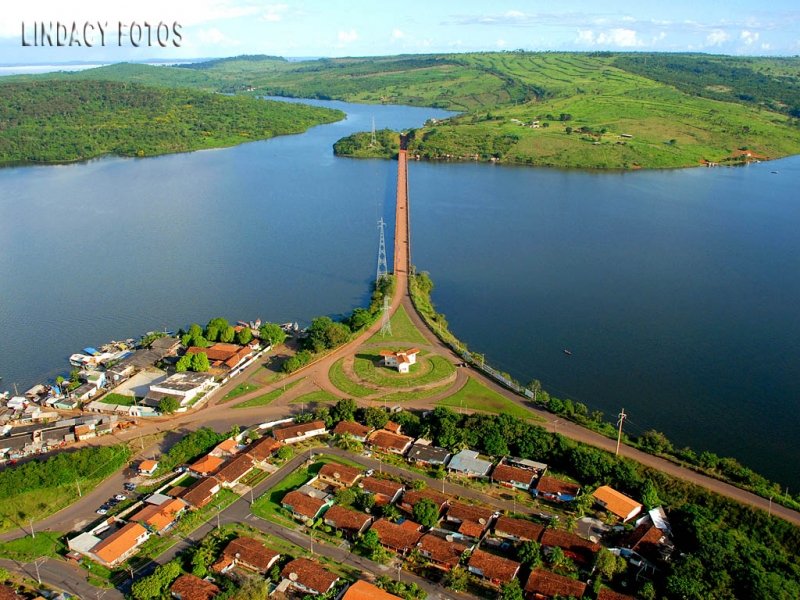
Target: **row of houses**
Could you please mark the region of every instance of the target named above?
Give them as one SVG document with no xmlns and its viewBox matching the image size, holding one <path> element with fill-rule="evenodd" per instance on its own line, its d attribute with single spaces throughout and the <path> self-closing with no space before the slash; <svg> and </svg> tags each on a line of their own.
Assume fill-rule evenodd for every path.
<svg viewBox="0 0 800 600">
<path fill-rule="evenodd" d="M 88 415 L 80 417 L 59 420 L 16 427 L 0 426 L 0 461 L 7 460 L 14 460 L 32 455 L 46 453 L 74 442 L 112 434 L 119 427 L 124 426 L 115 415 L 106 416 Z"/>
</svg>

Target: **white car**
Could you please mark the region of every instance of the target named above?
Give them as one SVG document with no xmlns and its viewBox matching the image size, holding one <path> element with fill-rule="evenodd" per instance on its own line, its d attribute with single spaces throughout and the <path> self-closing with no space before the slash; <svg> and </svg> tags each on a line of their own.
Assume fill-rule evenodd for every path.
<svg viewBox="0 0 800 600">
<path fill-rule="evenodd" d="M 127 499 L 127 496 L 123 494 L 118 494 L 114 496 L 114 499 L 118 501 L 123 501 Z"/>
<path fill-rule="evenodd" d="M 374 474 L 374 469 L 370 469 L 365 472 L 365 474 L 368 478 Z"/>
<path fill-rule="evenodd" d="M 96 513 L 100 515 L 104 515 L 108 513 L 107 509 L 103 508 L 100 508 L 96 510 Z"/>
</svg>

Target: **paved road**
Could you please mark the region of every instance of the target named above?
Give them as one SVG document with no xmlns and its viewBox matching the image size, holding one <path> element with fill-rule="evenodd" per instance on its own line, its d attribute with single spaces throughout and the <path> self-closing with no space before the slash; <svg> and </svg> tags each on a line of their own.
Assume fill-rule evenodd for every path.
<svg viewBox="0 0 800 600">
<path fill-rule="evenodd" d="M 53 587 L 88 600 L 96 598 L 107 600 L 124 600 L 124 595 L 116 589 L 109 589 L 97 588 L 88 584 L 87 579 L 88 575 L 87 571 L 76 565 L 53 559 L 44 558 L 38 560 L 38 575 L 42 581 Z M 11 572 L 19 573 L 35 581 L 37 580 L 37 571 L 35 563 L 25 563 L 3 559 L 0 559 L 0 566 Z"/>
</svg>

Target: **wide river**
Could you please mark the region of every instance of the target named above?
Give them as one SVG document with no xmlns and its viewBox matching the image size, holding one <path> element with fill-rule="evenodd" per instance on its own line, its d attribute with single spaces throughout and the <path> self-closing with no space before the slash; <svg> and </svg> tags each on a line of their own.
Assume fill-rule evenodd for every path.
<svg viewBox="0 0 800 600">
<path fill-rule="evenodd" d="M 409 164 L 413 263 L 435 280 L 434 301 L 450 322 L 452 331 L 493 364 L 523 382 L 537 378 L 552 395 L 581 402 L 612 417 L 625 408 L 629 433 L 660 429 L 677 444 L 732 456 L 795 491 L 800 487 L 800 423 L 797 412 L 800 371 L 800 157 L 745 167 L 657 172 L 594 173 L 472 164 Z M 108 158 L 75 165 L 0 169 L 0 372 L 2 389 L 25 388 L 69 371 L 67 356 L 84 348 L 162 328 L 175 329 L 213 318 L 309 322 L 316 315 L 338 316 L 366 303 L 377 260 L 377 219 L 382 215 L 392 226 L 396 162 L 334 158 L 330 145 L 344 135 L 372 127 L 408 128 L 447 114 L 439 110 L 313 102 L 346 110 L 348 119 L 296 135 L 224 149 L 142 159 Z"/>
</svg>

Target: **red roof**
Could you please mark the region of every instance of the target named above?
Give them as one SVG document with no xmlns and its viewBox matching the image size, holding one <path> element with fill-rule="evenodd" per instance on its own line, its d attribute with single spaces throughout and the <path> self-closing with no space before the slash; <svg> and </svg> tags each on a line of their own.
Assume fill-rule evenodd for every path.
<svg viewBox="0 0 800 600">
<path fill-rule="evenodd" d="M 580 562 L 588 563 L 592 561 L 595 553 L 599 551 L 600 547 L 599 545 L 584 539 L 576 535 L 562 530 L 551 529 L 547 528 L 544 532 L 541 539 L 542 546 L 559 547 L 563 549 L 566 555 Z"/>
<path fill-rule="evenodd" d="M 384 519 L 380 519 L 371 526 L 370 530 L 374 530 L 378 533 L 381 544 L 400 552 L 405 552 L 414 547 L 421 538 L 423 534 L 409 526 L 404 526 L 389 522 Z M 418 529 L 419 525 L 413 523 Z M 411 522 L 407 521 L 403 525 Z"/>
<path fill-rule="evenodd" d="M 227 483 L 235 483 L 240 479 L 254 467 L 253 461 L 248 455 L 244 454 L 236 457 L 230 460 L 216 473 L 216 477 L 220 480 Z"/>
<path fill-rule="evenodd" d="M 331 462 L 323 465 L 318 473 L 321 478 L 326 478 L 345 485 L 353 485 L 362 475 L 361 469 L 348 466 L 335 462 Z"/>
<path fill-rule="evenodd" d="M 500 516 L 496 522 L 494 527 L 495 533 L 502 534 L 524 541 L 538 541 L 545 528 L 541 525 L 522 519 L 513 518 L 505 516 Z"/>
<path fill-rule="evenodd" d="M 181 493 L 180 497 L 199 509 L 204 506 L 211 500 L 218 489 L 220 482 L 214 477 L 205 477 L 197 481 Z"/>
<path fill-rule="evenodd" d="M 288 439 L 296 438 L 313 431 L 322 430 L 326 429 L 324 422 L 320 420 L 305 423 L 290 425 L 278 428 L 278 427 L 273 428 L 273 437 L 280 442 L 284 442 Z"/>
<path fill-rule="evenodd" d="M 244 537 L 240 537 L 231 541 L 226 547 L 223 553 L 224 556 L 253 567 L 262 572 L 266 571 L 280 554 L 268 548 L 258 541 L 252 538 Z"/>
<path fill-rule="evenodd" d="M 317 592 L 323 594 L 330 590 L 339 577 L 323 568 L 320 564 L 310 560 L 302 558 L 298 558 L 288 563 L 281 572 L 281 577 L 301 585 L 306 588 Z"/>
<path fill-rule="evenodd" d="M 448 497 L 440 493 L 430 489 L 426 489 L 422 490 L 406 490 L 403 495 L 402 500 L 402 504 L 412 507 L 423 498 L 426 498 L 434 502 L 435 505 L 440 508 L 446 504 L 448 500 Z"/>
<path fill-rule="evenodd" d="M 434 562 L 451 567 L 458 565 L 462 554 L 467 548 L 467 546 L 454 542 L 450 542 L 435 535 L 431 534 L 426 534 L 420 539 L 418 547 L 422 554 Z"/>
<path fill-rule="evenodd" d="M 147 534 L 147 530 L 138 523 L 128 523 L 119 530 L 92 548 L 91 552 L 100 558 L 108 564 L 113 564 L 132 550 L 137 547 L 137 542 L 143 535 Z"/>
<path fill-rule="evenodd" d="M 184 574 L 177 578 L 174 583 L 170 586 L 170 591 L 183 600 L 211 600 L 221 591 L 217 586 L 191 574 Z"/>
<path fill-rule="evenodd" d="M 270 435 L 254 441 L 246 448 L 246 453 L 256 461 L 263 461 L 270 457 L 283 445 L 272 437 Z"/>
<path fill-rule="evenodd" d="M 361 531 L 364 526 L 372 520 L 370 516 L 355 510 L 337 505 L 334 505 L 324 513 L 324 520 L 338 529 L 344 529 L 356 532 Z"/>
<path fill-rule="evenodd" d="M 581 598 L 584 594 L 587 587 L 585 583 L 560 575 L 551 572 L 542 568 L 535 568 L 530 575 L 525 586 L 525 592 L 529 594 L 538 594 L 547 598 L 552 598 L 556 596 Z"/>
<path fill-rule="evenodd" d="M 308 518 L 315 518 L 325 504 L 323 500 L 312 497 L 295 490 L 290 492 L 283 498 L 282 503 L 287 507 L 291 507 L 292 512 Z"/>
<path fill-rule="evenodd" d="M 604 587 L 598 594 L 597 600 L 635 600 L 635 598 L 631 596 L 626 595 L 616 592 Z"/>
<path fill-rule="evenodd" d="M 514 561 L 487 553 L 481 550 L 475 550 L 469 560 L 468 566 L 481 571 L 484 578 L 497 582 L 506 583 L 510 582 L 516 575 L 521 565 Z"/>
<path fill-rule="evenodd" d="M 394 498 L 398 491 L 402 490 L 405 487 L 400 483 L 389 480 L 376 478 L 371 476 L 362 479 L 359 485 L 365 491 L 370 492 L 376 495 L 376 501 L 380 504 L 382 503 L 377 496 L 382 496 L 390 500 Z"/>
<path fill-rule="evenodd" d="M 574 496 L 580 491 L 580 487 L 578 484 L 566 482 L 546 475 L 541 477 L 535 488 L 539 493 L 555 494 L 559 493 Z"/>
<path fill-rule="evenodd" d="M 368 440 L 371 445 L 379 448 L 401 452 L 405 451 L 414 439 L 407 436 L 397 434 L 384 430 L 377 430 L 370 435 Z"/>
<path fill-rule="evenodd" d="M 362 580 L 353 583 L 347 590 L 340 600 L 403 600 L 399 597 L 388 593 L 374 585 Z"/>
<path fill-rule="evenodd" d="M 349 434 L 355 437 L 364 438 L 373 430 L 371 428 L 352 421 L 340 421 L 336 426 L 332 433 L 340 435 Z"/>
<path fill-rule="evenodd" d="M 532 471 L 504 464 L 498 464 L 495 468 L 491 476 L 493 481 L 510 483 L 512 482 L 523 483 L 530 486 L 536 474 Z"/>
<path fill-rule="evenodd" d="M 446 514 L 447 520 L 470 521 L 482 525 L 488 525 L 495 511 L 491 509 L 466 504 L 459 502 L 452 502 L 449 507 Z"/>
</svg>

